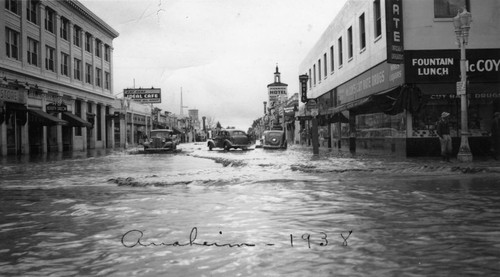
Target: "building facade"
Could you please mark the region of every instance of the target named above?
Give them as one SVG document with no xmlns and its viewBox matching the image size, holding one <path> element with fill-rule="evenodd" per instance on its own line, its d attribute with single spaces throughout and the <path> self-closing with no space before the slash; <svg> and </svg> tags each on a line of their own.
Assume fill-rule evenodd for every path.
<svg viewBox="0 0 500 277">
<path fill-rule="evenodd" d="M 99 148 L 111 148 L 115 147 L 113 77 L 113 39 L 119 36 L 117 32 L 83 5 L 76 0 L 48 1 L 28 0 L 24 1 L 8 0 L 0 0 L 0 37 L 6 40 L 0 46 L 0 156 L 36 153 L 59 152 L 70 150 L 83 150 Z"/>
<path fill-rule="evenodd" d="M 274 82 L 267 85 L 268 91 L 268 104 L 267 108 L 268 110 L 267 114 L 267 118 L 269 122 L 268 127 L 270 129 L 274 126 L 280 126 L 284 127 L 284 111 L 283 109 L 288 99 L 288 84 L 281 82 L 281 78 L 279 70 L 278 65 L 276 65 L 276 70 L 274 73 Z"/>
<path fill-rule="evenodd" d="M 455 154 L 460 143 L 460 98 L 457 94 L 457 83 L 460 79 L 460 52 L 454 30 L 453 19 L 464 6 L 472 15 L 473 19 L 466 52 L 468 81 L 466 87 L 468 102 L 469 142 L 473 155 L 488 155 L 490 141 L 490 126 L 493 113 L 500 110 L 500 36 L 496 29 L 500 24 L 500 20 L 497 15 L 500 11 L 500 2 L 493 0 L 477 1 L 459 0 L 455 1 L 439 0 L 406 1 L 402 0 L 373 0 L 361 1 L 349 0 L 302 62 L 299 69 L 300 74 L 308 74 L 307 92 L 308 98 L 316 99 L 319 106 L 318 120 L 321 132 L 330 141 L 329 145 L 341 149 L 348 149 L 352 152 L 379 151 L 400 155 L 414 156 L 423 155 L 428 156 L 439 155 L 439 141 L 434 131 L 435 124 L 443 110 L 451 114 L 451 133 Z M 308 117 L 299 117 L 305 126 Z"/>
</svg>

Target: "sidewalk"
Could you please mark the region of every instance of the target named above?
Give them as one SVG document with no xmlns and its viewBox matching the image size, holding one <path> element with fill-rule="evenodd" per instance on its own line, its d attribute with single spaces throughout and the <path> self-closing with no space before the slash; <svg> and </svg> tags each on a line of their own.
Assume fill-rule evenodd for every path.
<svg viewBox="0 0 500 277">
<path fill-rule="evenodd" d="M 452 158 L 450 162 L 445 162 L 441 160 L 441 157 L 413 157 L 397 156 L 389 153 L 377 152 L 362 152 L 353 154 L 346 150 L 340 150 L 332 148 L 323 147 L 319 147 L 318 159 L 345 158 L 354 158 L 364 160 L 370 160 L 385 161 L 388 163 L 394 163 L 403 162 L 412 164 L 432 167 L 447 168 L 450 170 L 465 173 L 491 172 L 500 173 L 500 160 L 496 160 L 491 157 L 481 156 L 473 157 L 473 162 L 459 162 L 456 158 L 456 156 Z M 313 157 L 313 150 L 312 146 L 295 144 L 289 145 L 289 149 L 296 151 L 310 152 Z"/>
</svg>

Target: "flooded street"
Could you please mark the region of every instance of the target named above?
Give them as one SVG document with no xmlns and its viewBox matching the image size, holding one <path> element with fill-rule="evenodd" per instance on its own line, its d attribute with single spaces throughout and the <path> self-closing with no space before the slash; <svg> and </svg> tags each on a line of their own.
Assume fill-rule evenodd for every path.
<svg viewBox="0 0 500 277">
<path fill-rule="evenodd" d="M 252 150 L 210 151 L 202 144 L 180 144 L 182 151 L 176 154 L 136 154 L 129 152 L 114 152 L 68 157 L 54 157 L 41 160 L 3 160 L 0 164 L 0 275 L 5 276 L 364 276 L 495 276 L 500 270 L 500 173 L 489 170 L 467 170 L 436 162 L 325 155 L 313 157 L 309 150 L 292 147 L 285 151 Z"/>
</svg>

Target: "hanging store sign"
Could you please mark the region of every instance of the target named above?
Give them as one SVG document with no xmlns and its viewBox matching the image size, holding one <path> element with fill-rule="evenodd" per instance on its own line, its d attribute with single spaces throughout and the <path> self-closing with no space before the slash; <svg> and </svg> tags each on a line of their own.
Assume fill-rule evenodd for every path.
<svg viewBox="0 0 500 277">
<path fill-rule="evenodd" d="M 455 50 L 425 50 L 405 51 L 406 58 L 405 63 L 406 81 L 409 83 L 452 83 L 460 81 L 460 49 Z M 466 49 L 466 59 L 467 79 L 469 83 L 500 83 L 500 49 Z"/>
<path fill-rule="evenodd" d="M 48 113 L 52 113 L 65 112 L 68 110 L 66 105 L 63 103 L 51 103 L 46 105 L 46 112 Z"/>
<path fill-rule="evenodd" d="M 404 63 L 403 31 L 402 0 L 386 0 L 386 27 L 387 49 L 387 63 L 400 64 Z"/>
<path fill-rule="evenodd" d="M 25 92 L 20 90 L 15 90 L 11 88 L 4 85 L 0 85 L 0 101 L 10 102 L 15 103 L 23 104 L 27 103 L 27 97 Z"/>
<path fill-rule="evenodd" d="M 141 103 L 161 103 L 161 89 L 158 89 L 153 88 L 149 89 L 124 89 L 124 97 L 134 100 Z"/>
</svg>

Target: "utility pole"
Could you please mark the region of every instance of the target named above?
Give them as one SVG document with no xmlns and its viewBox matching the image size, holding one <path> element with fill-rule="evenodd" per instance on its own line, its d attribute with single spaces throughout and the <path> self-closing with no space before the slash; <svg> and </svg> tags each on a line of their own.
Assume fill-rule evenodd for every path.
<svg viewBox="0 0 500 277">
<path fill-rule="evenodd" d="M 181 88 L 181 93 L 180 108 L 180 116 L 183 117 L 183 110 L 184 108 L 188 108 L 188 106 L 183 106 L 183 97 L 182 86 Z"/>
</svg>

